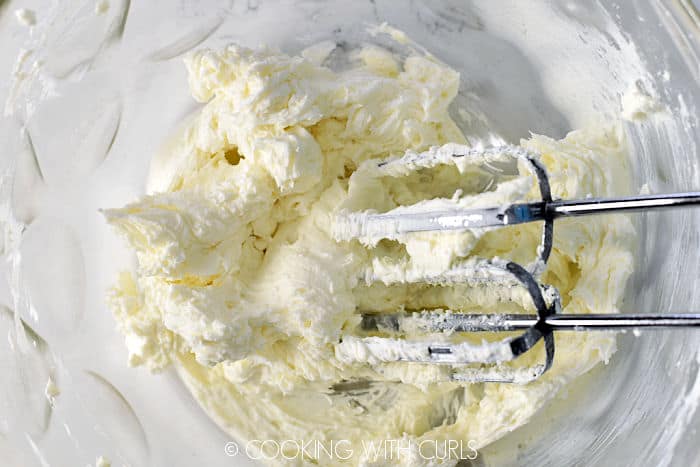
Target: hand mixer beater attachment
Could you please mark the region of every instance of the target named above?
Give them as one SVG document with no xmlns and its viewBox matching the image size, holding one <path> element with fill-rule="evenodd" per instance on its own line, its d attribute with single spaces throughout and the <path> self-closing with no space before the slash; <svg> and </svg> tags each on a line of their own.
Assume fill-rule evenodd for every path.
<svg viewBox="0 0 700 467">
<path fill-rule="evenodd" d="M 494 287 L 525 290 L 535 314 L 476 314 L 430 309 L 425 310 L 382 312 L 362 310 L 358 333 L 344 336 L 336 346 L 336 355 L 343 360 L 374 365 L 391 362 L 414 362 L 446 365 L 450 367 L 449 378 L 454 381 L 528 383 L 543 375 L 553 364 L 555 352 L 554 331 L 584 331 L 647 328 L 700 327 L 700 314 L 561 314 L 561 299 L 555 287 L 539 284 L 538 279 L 549 258 L 553 242 L 554 220 L 558 218 L 700 205 L 700 192 L 648 195 L 619 198 L 593 198 L 578 200 L 553 200 L 548 175 L 537 154 L 520 147 L 505 146 L 482 149 L 448 144 L 421 154 L 408 153 L 402 157 L 381 161 L 366 161 L 353 175 L 369 181 L 402 177 L 446 164 L 456 165 L 461 173 L 469 167 L 477 167 L 493 174 L 503 173 L 507 166 L 517 166 L 517 174 L 494 189 L 492 183 L 478 196 L 466 198 L 430 199 L 380 212 L 344 206 L 338 211 L 333 228 L 338 241 L 359 240 L 371 246 L 384 239 L 395 240 L 421 232 L 465 231 L 484 232 L 495 228 L 537 221 L 543 222 L 541 241 L 535 261 L 525 266 L 507 260 L 470 258 L 453 265 L 446 271 L 436 273 L 423 271 L 404 273 L 400 280 L 378 276 L 370 271 L 363 280 L 368 284 L 379 281 L 389 284 L 393 281 L 447 287 L 455 286 Z M 465 333 L 495 333 L 517 331 L 523 333 L 495 341 L 478 343 L 450 338 Z M 532 350 L 542 340 L 544 344 L 544 362 L 526 368 L 508 363 Z M 533 177 L 537 180 L 539 200 L 502 203 L 504 192 L 524 195 L 530 191 Z"/>
</svg>

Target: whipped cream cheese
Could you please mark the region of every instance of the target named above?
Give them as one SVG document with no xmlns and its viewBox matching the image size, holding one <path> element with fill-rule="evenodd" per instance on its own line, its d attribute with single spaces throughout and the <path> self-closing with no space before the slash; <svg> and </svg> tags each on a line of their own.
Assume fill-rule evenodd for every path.
<svg viewBox="0 0 700 467">
<path fill-rule="evenodd" d="M 21 25 L 29 27 L 35 26 L 37 21 L 35 12 L 30 9 L 22 8 L 15 10 L 15 16 L 17 20 Z"/>
<path fill-rule="evenodd" d="M 365 339 L 349 336 L 343 338 L 342 342 L 336 347 L 336 356 L 339 360 L 350 362 L 359 360 L 374 364 L 381 362 L 389 362 L 398 360 L 411 361 L 429 358 L 428 347 L 433 341 L 423 342 L 414 340 L 370 337 Z M 508 341 L 494 342 L 484 341 L 480 344 L 461 343 L 454 346 L 452 354 L 456 362 L 465 363 L 499 363 L 507 361 L 514 357 Z"/>
<path fill-rule="evenodd" d="M 52 406 L 55 404 L 55 400 L 60 394 L 60 390 L 51 376 L 47 380 L 44 390 L 44 393 L 46 398 Z"/>
<path fill-rule="evenodd" d="M 622 114 L 623 118 L 629 121 L 642 121 L 647 119 L 654 114 L 665 111 L 657 98 L 647 91 L 641 81 L 636 81 L 629 86 L 621 98 Z"/>
<path fill-rule="evenodd" d="M 428 152 L 438 158 L 470 144 L 450 116 L 449 106 L 459 90 L 459 74 L 433 57 L 416 52 L 401 60 L 373 45 L 354 54 L 339 73 L 321 65 L 335 46 L 325 43 L 295 57 L 269 49 L 253 50 L 233 44 L 221 50 L 200 50 L 185 59 L 193 98 L 205 105 L 155 164 L 149 194 L 125 207 L 105 210 L 106 218 L 136 251 L 138 270 L 121 274 L 109 299 L 129 351 L 130 363 L 158 370 L 174 363 L 195 397 L 220 426 L 239 439 L 345 439 L 358 447 L 362 441 L 392 439 L 427 440 L 470 439 L 478 449 L 522 425 L 566 384 L 614 354 L 616 341 L 610 333 L 568 333 L 557 336 L 557 358 L 551 371 L 533 384 L 464 384 L 446 381 L 450 367 L 374 360 L 372 365 L 356 363 L 355 355 L 368 349 L 351 338 L 359 322 L 358 310 L 387 311 L 442 308 L 488 313 L 527 309 L 527 294 L 508 287 L 486 287 L 468 283 L 449 286 L 409 283 L 424 275 L 440 276 L 457 263 L 502 256 L 526 264 L 533 259 L 540 240 L 540 226 L 530 225 L 479 232 L 422 233 L 385 240 L 337 240 L 333 220 L 341 207 L 401 212 L 403 206 L 423 202 L 427 210 L 443 200 L 469 205 L 473 193 L 486 189 L 486 201 L 502 203 L 530 195 L 531 183 L 514 182 L 499 191 L 489 191 L 468 168 L 447 164 L 420 168 L 398 178 L 362 177 L 363 162 Z M 558 220 L 552 254 L 542 279 L 560 289 L 565 313 L 615 313 L 634 263 L 629 246 L 635 230 L 626 216 Z M 629 176 L 627 146 L 619 124 L 576 131 L 559 141 L 535 134 L 521 146 L 538 154 L 549 172 L 554 197 L 570 198 L 626 193 Z M 410 465 L 432 462 L 414 450 L 398 453 L 395 462 Z M 499 336 L 492 337 L 487 360 L 506 360 Z M 358 448 L 350 461 L 364 464 L 377 461 Z M 489 336 L 465 337 L 464 352 L 474 357 L 471 344 Z M 522 356 L 522 364 L 534 363 L 540 354 Z M 325 466 L 339 459 L 317 459 Z"/>
</svg>

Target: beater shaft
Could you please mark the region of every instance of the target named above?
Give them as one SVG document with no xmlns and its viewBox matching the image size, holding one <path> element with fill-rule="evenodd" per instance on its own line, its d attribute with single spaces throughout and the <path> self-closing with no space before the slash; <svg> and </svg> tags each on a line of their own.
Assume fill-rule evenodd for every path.
<svg viewBox="0 0 700 467">
<path fill-rule="evenodd" d="M 417 313 L 394 313 L 384 314 L 368 313 L 362 315 L 362 329 L 367 330 L 386 330 L 399 331 L 404 330 L 409 319 L 412 323 L 411 328 L 427 332 L 493 332 L 526 329 L 535 325 L 540 321 L 537 315 L 521 314 L 472 314 L 435 312 Z M 629 328 L 650 328 L 655 329 L 679 327 L 700 327 L 700 314 L 588 314 L 584 315 L 564 314 L 554 314 L 543 319 L 542 323 L 553 330 L 560 331 L 615 330 Z"/>
<path fill-rule="evenodd" d="M 464 229 L 510 225 L 563 217 L 660 209 L 696 205 L 700 205 L 700 192 L 660 194 L 612 198 L 596 198 L 577 200 L 560 200 L 513 204 L 506 207 L 434 211 L 426 211 L 391 213 L 363 213 L 355 219 L 362 232 L 355 233 L 361 235 L 380 235 L 385 232 L 405 233 L 431 231 L 460 230 Z"/>
</svg>

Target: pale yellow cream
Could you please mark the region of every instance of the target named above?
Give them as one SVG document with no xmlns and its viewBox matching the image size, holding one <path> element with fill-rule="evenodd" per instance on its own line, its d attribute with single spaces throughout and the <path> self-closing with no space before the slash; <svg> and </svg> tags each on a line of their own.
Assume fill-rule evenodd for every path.
<svg viewBox="0 0 700 467">
<path fill-rule="evenodd" d="M 332 232 L 334 214 L 340 205 L 389 208 L 434 197 L 453 198 L 455 190 L 471 188 L 469 174 L 448 168 L 433 173 L 434 178 L 389 188 L 349 178 L 367 160 L 396 156 L 449 143 L 470 144 L 447 111 L 459 88 L 459 74 L 432 57 L 415 54 L 401 61 L 377 46 L 360 50 L 346 70 L 337 73 L 319 64 L 334 46 L 326 44 L 296 57 L 269 50 L 253 50 L 233 45 L 219 51 L 201 50 L 186 60 L 193 97 L 206 105 L 171 146 L 163 163 L 156 166 L 150 194 L 125 207 L 104 212 L 137 253 L 139 270 L 122 274 L 109 300 L 129 350 L 130 363 L 159 370 L 174 362 L 191 391 L 211 417 L 239 439 L 350 440 L 355 448 L 349 463 L 385 463 L 385 459 L 373 459 L 362 448 L 362 441 L 393 439 L 414 440 L 474 439 L 473 447 L 482 447 L 523 424 L 566 384 L 611 356 L 615 349 L 614 335 L 569 333 L 558 336 L 555 367 L 540 380 L 528 385 L 488 384 L 462 385 L 444 381 L 449 367 L 388 363 L 369 367 L 338 357 L 337 344 L 358 322 L 357 309 L 393 310 L 403 307 L 439 306 L 488 312 L 504 298 L 499 291 L 363 283 L 368 269 L 399 276 L 408 269 L 440 271 L 467 257 L 509 257 L 527 263 L 540 242 L 540 225 L 527 225 L 475 235 L 471 232 L 409 237 L 367 246 L 358 241 L 335 241 Z M 566 313 L 616 313 L 633 261 L 629 245 L 635 231 L 626 216 L 558 220 L 552 255 L 542 280 L 560 288 Z M 574 132 L 561 141 L 535 135 L 521 144 L 539 153 L 549 172 L 554 196 L 565 198 L 612 195 L 626 191 L 629 177 L 625 139 L 616 125 Z M 408 465 L 431 464 L 429 445 L 415 445 L 392 461 Z M 330 389 L 337 381 L 379 380 L 367 387 Z M 322 458 L 319 462 L 326 466 L 342 460 Z"/>
</svg>

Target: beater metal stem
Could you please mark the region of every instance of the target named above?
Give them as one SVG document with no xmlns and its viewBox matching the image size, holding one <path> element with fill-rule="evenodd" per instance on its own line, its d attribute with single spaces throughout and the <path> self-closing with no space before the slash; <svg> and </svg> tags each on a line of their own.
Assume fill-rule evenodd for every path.
<svg viewBox="0 0 700 467">
<path fill-rule="evenodd" d="M 520 212 L 512 219 L 508 219 L 507 224 L 519 223 L 542 220 L 548 215 L 554 218 L 579 216 L 638 211 L 642 211 L 665 208 L 681 207 L 692 205 L 700 205 L 700 192 L 688 192 L 686 193 L 679 193 L 644 195 L 614 198 L 594 198 L 579 200 L 555 200 L 550 202 L 528 203 L 512 205 L 510 209 Z"/>
<path fill-rule="evenodd" d="M 362 318 L 362 329 L 367 330 L 388 330 L 399 331 L 404 328 L 403 324 L 409 320 L 413 321 L 415 327 L 427 332 L 494 332 L 527 329 L 537 324 L 540 320 L 537 315 L 523 314 L 471 314 L 436 312 L 425 312 L 421 313 L 393 313 L 385 314 L 365 313 Z M 679 327 L 700 327 L 700 314 L 686 314 L 552 314 L 542 320 L 543 324 L 555 331 L 616 330 L 630 328 L 646 328 L 657 329 Z"/>
</svg>

